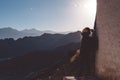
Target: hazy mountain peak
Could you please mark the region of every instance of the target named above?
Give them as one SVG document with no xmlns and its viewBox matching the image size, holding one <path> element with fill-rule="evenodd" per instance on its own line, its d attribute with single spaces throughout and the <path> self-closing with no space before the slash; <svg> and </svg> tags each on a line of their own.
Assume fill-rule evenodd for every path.
<svg viewBox="0 0 120 80">
<path fill-rule="evenodd" d="M 28 36 L 40 36 L 45 33 L 52 33 L 52 34 L 56 32 L 50 31 L 40 31 L 34 28 L 30 29 L 25 29 L 21 31 L 19 31 L 10 27 L 5 27 L 7 28 L 1 28 L 0 31 L 0 39 L 10 38 L 19 39 L 17 38 L 22 38 Z"/>
<path fill-rule="evenodd" d="M 34 28 L 30 28 L 32 29 L 25 29 L 21 31 L 40 31 Z"/>
<path fill-rule="evenodd" d="M 0 30 L 10 30 L 19 31 L 10 27 L 4 27 L 6 28 L 1 28 Z"/>
</svg>

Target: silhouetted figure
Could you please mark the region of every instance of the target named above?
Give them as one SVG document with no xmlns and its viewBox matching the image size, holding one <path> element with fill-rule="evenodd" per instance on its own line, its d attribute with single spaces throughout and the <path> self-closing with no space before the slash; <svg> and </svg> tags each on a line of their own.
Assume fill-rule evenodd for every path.
<svg viewBox="0 0 120 80">
<path fill-rule="evenodd" d="M 90 72 L 90 47 L 91 43 L 89 42 L 91 41 L 90 38 L 92 38 L 88 35 L 90 35 L 90 30 L 87 26 L 87 28 L 83 29 L 82 34 L 83 37 L 81 42 L 81 46 L 80 51 L 81 49 L 80 54 L 80 65 L 81 63 L 80 68 L 80 73 L 83 75 L 89 74 Z"/>
<path fill-rule="evenodd" d="M 87 27 L 83 29 L 82 34 L 83 37 L 82 38 L 80 50 L 80 56 L 78 62 L 79 60 L 79 64 L 80 70 L 79 68 L 80 72 L 79 70 L 77 74 L 75 75 L 77 76 L 84 75 L 82 76 L 90 75 L 94 75 L 95 69 L 95 56 L 97 45 L 96 46 L 97 41 L 96 43 L 95 31 L 90 29 L 90 28 Z"/>
</svg>

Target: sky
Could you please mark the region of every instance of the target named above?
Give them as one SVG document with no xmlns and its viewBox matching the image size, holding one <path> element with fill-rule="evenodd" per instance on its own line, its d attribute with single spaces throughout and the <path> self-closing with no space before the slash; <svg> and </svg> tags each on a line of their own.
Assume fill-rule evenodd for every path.
<svg viewBox="0 0 120 80">
<path fill-rule="evenodd" d="M 96 0 L 0 0 L 0 28 L 9 27 L 14 28 L 18 30 L 29 29 L 34 28 L 42 31 L 43 30 L 63 31 L 72 31 L 81 30 L 85 27 L 88 27 L 93 28 L 95 16 L 96 10 Z"/>
</svg>

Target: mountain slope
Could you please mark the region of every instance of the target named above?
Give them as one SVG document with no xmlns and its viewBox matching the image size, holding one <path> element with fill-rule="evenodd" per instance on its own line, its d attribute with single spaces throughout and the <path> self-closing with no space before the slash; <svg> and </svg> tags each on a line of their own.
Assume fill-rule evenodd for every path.
<svg viewBox="0 0 120 80">
<path fill-rule="evenodd" d="M 35 51 L 25 54 L 27 55 L 17 57 L 15 58 L 9 59 L 11 60 L 0 61 L 0 72 L 4 72 L 17 73 L 29 73 L 35 71 L 35 72 L 39 70 L 43 70 L 57 65 L 61 65 L 61 63 L 63 64 L 69 58 L 70 54 L 71 51 L 75 51 L 80 48 L 80 43 L 70 43 L 70 44 L 58 47 L 52 50 L 48 50 L 44 51 L 46 50 L 39 51 Z"/>
</svg>

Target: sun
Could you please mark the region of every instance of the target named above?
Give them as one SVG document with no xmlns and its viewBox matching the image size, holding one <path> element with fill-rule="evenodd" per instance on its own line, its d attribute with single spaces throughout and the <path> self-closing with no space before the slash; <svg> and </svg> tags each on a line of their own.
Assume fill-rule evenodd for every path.
<svg viewBox="0 0 120 80">
<path fill-rule="evenodd" d="M 82 1 L 78 0 L 73 1 L 75 2 L 74 6 L 77 11 L 79 12 L 83 11 L 85 13 L 92 15 L 96 14 L 96 7 L 97 3 L 96 5 L 96 0 L 84 0 Z"/>
<path fill-rule="evenodd" d="M 87 12 L 91 14 L 95 14 L 96 12 L 96 0 L 87 0 L 84 5 L 85 8 Z"/>
<path fill-rule="evenodd" d="M 70 16 L 73 24 L 74 23 L 76 27 L 74 28 L 81 29 L 82 30 L 85 26 L 90 27 L 92 30 L 93 28 L 96 15 L 97 0 L 73 0 L 72 2 L 73 4 L 71 8 L 70 7 L 71 15 L 72 16 Z"/>
</svg>

